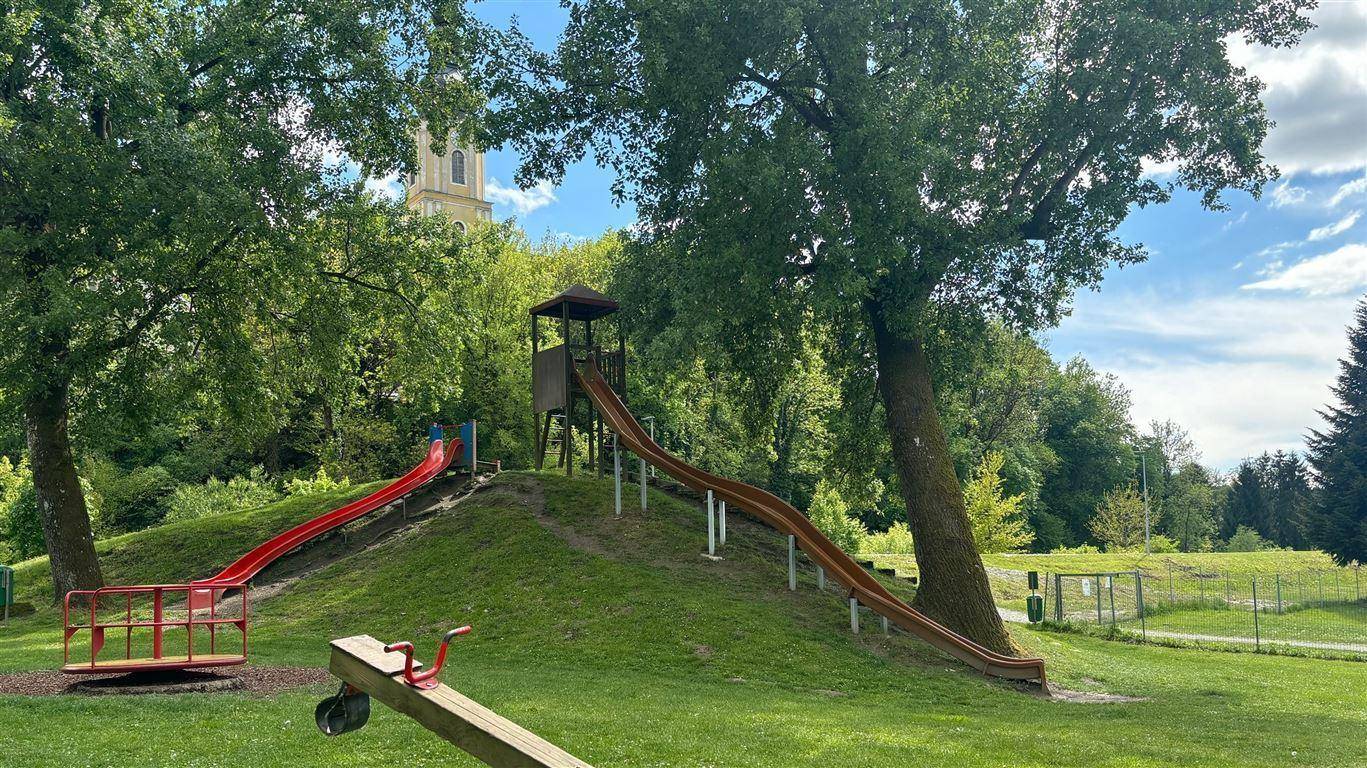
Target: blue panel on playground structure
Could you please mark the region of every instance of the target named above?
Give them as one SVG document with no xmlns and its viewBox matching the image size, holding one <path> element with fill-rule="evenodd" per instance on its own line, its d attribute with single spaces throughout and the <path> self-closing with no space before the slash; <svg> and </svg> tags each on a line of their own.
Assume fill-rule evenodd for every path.
<svg viewBox="0 0 1367 768">
<path fill-rule="evenodd" d="M 475 422 L 472 420 L 459 426 L 459 436 L 463 446 L 463 454 L 460 459 L 463 466 L 469 467 L 473 468 L 475 457 L 475 445 L 476 437 Z"/>
</svg>

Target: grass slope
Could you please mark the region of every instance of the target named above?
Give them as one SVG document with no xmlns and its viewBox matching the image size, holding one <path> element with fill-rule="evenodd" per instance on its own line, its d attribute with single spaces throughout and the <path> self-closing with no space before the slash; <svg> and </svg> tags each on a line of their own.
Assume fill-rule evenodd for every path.
<svg viewBox="0 0 1367 768">
<path fill-rule="evenodd" d="M 598 766 L 826 766 L 830 765 L 1095 766 L 1347 766 L 1367 764 L 1367 745 L 1350 735 L 1367 727 L 1367 664 L 1129 646 L 1080 636 L 1017 632 L 1022 642 L 1047 656 L 1054 684 L 1145 697 L 1132 705 L 1087 705 L 1039 700 L 970 673 L 908 637 L 851 636 L 841 595 L 816 591 L 810 568 L 803 568 L 798 593 L 785 590 L 785 543 L 776 533 L 732 516 L 725 561 L 713 563 L 698 556 L 705 545 L 704 519 L 697 508 L 652 491 L 650 512 L 613 520 L 610 482 L 510 473 L 460 506 L 342 560 L 253 607 L 253 662 L 325 665 L 328 638 L 365 631 L 386 640 L 413 639 L 426 659 L 442 630 L 467 621 L 476 628 L 453 652 L 444 680 Z M 317 734 L 310 713 L 322 689 L 264 697 L 217 695 L 32 699 L 0 696 L 0 762 L 6 765 L 361 766 L 474 765 L 403 716 L 378 706 L 365 730 L 332 740 Z M 161 529 L 102 544 L 111 581 L 196 577 L 233 558 L 265 534 L 326 508 L 328 502 L 297 500 L 186 530 Z M 59 658 L 60 632 L 46 607 L 0 631 L 0 670 L 51 668 Z M 42 595 L 40 562 L 20 570 L 32 595 Z"/>
</svg>

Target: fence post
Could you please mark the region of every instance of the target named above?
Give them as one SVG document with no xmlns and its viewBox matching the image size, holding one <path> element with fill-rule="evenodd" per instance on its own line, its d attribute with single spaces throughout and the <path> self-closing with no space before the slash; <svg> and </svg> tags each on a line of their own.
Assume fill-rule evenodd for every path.
<svg viewBox="0 0 1367 768">
<path fill-rule="evenodd" d="M 1226 585 L 1226 604 L 1230 604 L 1232 602 L 1231 597 L 1231 588 L 1230 575 L 1227 570 L 1225 579 Z"/>
<path fill-rule="evenodd" d="M 1255 575 L 1252 580 L 1253 612 L 1255 631 L 1255 651 L 1260 650 L 1260 628 L 1258 612 L 1257 579 Z"/>
<path fill-rule="evenodd" d="M 1062 579 L 1061 574 L 1054 574 L 1055 592 L 1055 622 L 1062 622 L 1063 618 L 1063 603 L 1061 583 Z"/>
<path fill-rule="evenodd" d="M 1097 620 L 1099 626 L 1102 622 L 1102 609 L 1101 588 L 1100 574 L 1094 576 L 1095 583 Z"/>
<path fill-rule="evenodd" d="M 1116 614 L 1114 596 L 1114 579 L 1113 575 L 1107 575 L 1107 582 L 1110 605 L 1111 618 L 1113 628 L 1116 624 Z"/>
<path fill-rule="evenodd" d="M 1282 603 L 1281 584 L 1280 579 L 1280 575 L 1279 573 L 1275 575 L 1276 589 L 1276 601 L 1277 605 L 1276 612 L 1279 616 L 1283 612 Z"/>
<path fill-rule="evenodd" d="M 1169 560 L 1168 564 L 1169 586 L 1169 599 L 1170 603 L 1175 603 L 1175 593 L 1173 577 L 1172 563 Z"/>
<path fill-rule="evenodd" d="M 1146 624 L 1143 593 L 1143 579 L 1142 572 L 1137 568 L 1135 572 L 1136 596 L 1137 611 L 1141 622 L 1141 638 L 1146 640 Z"/>
<path fill-rule="evenodd" d="M 1362 600 L 1360 582 L 1360 576 L 1361 564 L 1355 566 L 1355 598 L 1358 602 Z"/>
</svg>

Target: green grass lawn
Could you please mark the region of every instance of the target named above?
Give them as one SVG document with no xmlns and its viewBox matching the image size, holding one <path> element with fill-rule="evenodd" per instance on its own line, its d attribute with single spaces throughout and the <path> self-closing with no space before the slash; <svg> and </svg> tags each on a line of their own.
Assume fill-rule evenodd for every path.
<svg viewBox="0 0 1367 768">
<path fill-rule="evenodd" d="M 1293 599 L 1292 581 L 1312 592 L 1316 578 L 1319 588 L 1349 598 L 1359 592 L 1367 597 L 1367 578 L 1354 568 L 1336 566 L 1329 556 L 1319 551 L 1278 551 L 1245 553 L 1178 553 L 1145 555 L 1140 553 L 1058 554 L 1022 554 L 998 553 L 982 555 L 998 603 L 1009 601 L 1014 608 L 1029 594 L 1025 573 L 1032 570 L 1040 572 L 1042 583 L 1047 574 L 1070 573 L 1129 572 L 1139 570 L 1143 573 L 1147 593 L 1159 598 L 1189 599 L 1224 592 L 1226 577 L 1246 593 L 1253 576 L 1270 579 L 1276 574 L 1286 574 L 1287 600 Z M 894 567 L 899 574 L 914 575 L 917 571 L 914 557 L 907 555 L 868 555 L 879 567 Z"/>
<path fill-rule="evenodd" d="M 329 638 L 365 632 L 385 640 L 413 639 L 426 659 L 443 629 L 470 622 L 475 633 L 457 641 L 444 680 L 597 766 L 1345 766 L 1367 765 L 1367 744 L 1353 736 L 1367 727 L 1367 664 L 1126 645 L 1082 636 L 1015 629 L 1022 644 L 1046 657 L 1054 685 L 1143 698 L 1126 704 L 1083 704 L 1043 700 L 974 674 L 907 636 L 850 635 L 846 607 L 837 591 L 817 592 L 811 567 L 803 567 L 798 592 L 788 592 L 783 537 L 733 515 L 723 562 L 705 561 L 705 520 L 698 508 L 653 491 L 651 511 L 613 520 L 610 482 L 508 472 L 495 486 L 446 513 L 342 559 L 253 607 L 253 663 L 325 665 Z M 133 697 L 0 697 L 0 764 L 20 766 L 410 766 L 475 764 L 407 718 L 378 705 L 366 729 L 334 739 L 323 738 L 312 724 L 312 706 L 329 691 L 322 687 L 267 697 L 234 694 Z M 273 531 L 336 503 L 336 499 L 288 502 L 237 516 L 166 528 L 100 543 L 110 581 L 174 580 L 207 575 Z M 59 616 L 46 606 L 0 630 L 0 671 L 52 668 L 60 662 Z M 21 600 L 43 595 L 41 562 L 20 568 Z"/>
<path fill-rule="evenodd" d="M 1256 628 L 1252 610 L 1225 606 L 1211 602 L 1203 606 L 1195 603 L 1186 609 L 1180 604 L 1172 609 L 1153 612 L 1145 618 L 1144 625 L 1147 630 L 1254 639 L 1269 643 L 1319 643 L 1357 645 L 1367 651 L 1367 604 L 1341 604 L 1298 608 L 1278 614 L 1275 610 L 1264 607 L 1259 610 Z M 1133 618 L 1119 622 L 1121 627 L 1133 631 L 1140 630 L 1140 622 Z"/>
</svg>

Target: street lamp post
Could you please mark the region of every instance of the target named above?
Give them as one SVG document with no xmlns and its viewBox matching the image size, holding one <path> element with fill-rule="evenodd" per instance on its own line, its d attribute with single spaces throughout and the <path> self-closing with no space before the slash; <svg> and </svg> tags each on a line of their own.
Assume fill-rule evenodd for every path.
<svg viewBox="0 0 1367 768">
<path fill-rule="evenodd" d="M 1151 554 L 1150 537 L 1150 509 L 1149 496 L 1147 485 L 1146 452 L 1138 451 L 1133 451 L 1141 460 L 1142 493 L 1144 508 L 1145 540 L 1145 555 Z"/>
</svg>

